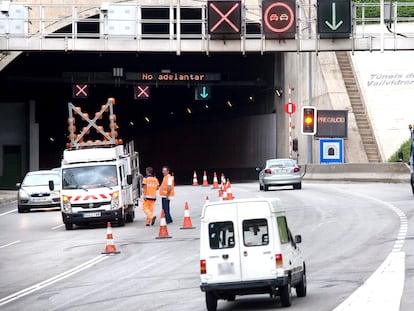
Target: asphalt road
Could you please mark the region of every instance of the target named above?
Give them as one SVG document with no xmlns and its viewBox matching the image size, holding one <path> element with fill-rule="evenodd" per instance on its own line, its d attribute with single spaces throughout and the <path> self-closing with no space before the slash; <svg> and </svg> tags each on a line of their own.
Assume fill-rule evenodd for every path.
<svg viewBox="0 0 414 311">
<path fill-rule="evenodd" d="M 206 194 L 213 200 L 217 200 L 217 191 L 209 188 L 187 186 L 177 187 L 175 200 L 172 205 L 174 223 L 167 227 L 172 239 L 157 240 L 159 221 L 155 227 L 144 227 L 144 214 L 138 209 L 136 221 L 121 228 L 113 227 L 114 242 L 121 254 L 109 256 L 101 255 L 106 243 L 106 226 L 101 226 L 65 231 L 58 211 L 37 212 L 19 214 L 15 211 L 16 203 L 0 205 L 0 310 L 7 310 L 181 310 L 205 310 L 204 296 L 199 287 L 199 217 Z M 355 184 L 315 183 L 305 182 L 301 191 L 278 187 L 268 192 L 259 192 L 257 183 L 233 184 L 233 193 L 237 198 L 278 196 L 287 209 L 288 221 L 294 234 L 302 234 L 303 240 L 301 247 L 307 264 L 308 280 L 308 296 L 304 298 L 294 298 L 291 310 L 333 310 L 342 303 L 374 273 L 392 251 L 401 226 L 401 220 L 390 205 L 400 209 L 408 218 L 408 231 L 403 242 L 402 250 L 405 254 L 405 283 L 400 310 L 409 311 L 414 304 L 414 240 L 413 197 L 408 184 Z M 282 309 L 278 300 L 272 300 L 267 296 L 246 296 L 237 298 L 235 302 L 219 301 L 219 310 L 267 310 Z M 189 203 L 192 221 L 196 229 L 180 230 L 185 200 Z M 156 203 L 156 212 L 160 213 L 160 202 Z"/>
</svg>

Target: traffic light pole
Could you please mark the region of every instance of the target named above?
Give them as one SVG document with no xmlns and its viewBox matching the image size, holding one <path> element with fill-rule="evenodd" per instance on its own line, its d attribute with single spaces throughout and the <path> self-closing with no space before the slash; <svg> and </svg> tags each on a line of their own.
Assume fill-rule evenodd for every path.
<svg viewBox="0 0 414 311">
<path fill-rule="evenodd" d="M 308 101 L 308 105 L 311 106 L 313 105 L 312 96 L 312 52 L 309 52 L 308 55 L 308 95 L 309 99 Z M 313 135 L 308 135 L 307 138 L 307 163 L 309 164 L 313 163 Z M 315 123 L 318 120 L 314 120 Z"/>
<path fill-rule="evenodd" d="M 312 88 L 312 52 L 308 52 L 308 96 L 309 98 L 308 105 L 311 106 L 313 105 L 313 101 L 312 99 L 313 95 Z M 313 161 L 313 136 L 308 136 L 307 141 L 307 163 L 312 165 Z M 309 34 L 311 34 L 311 11 L 312 7 L 311 5 L 311 1 L 309 0 L 309 17 L 308 15 L 309 23 Z M 314 120 L 315 123 L 318 120 Z"/>
</svg>

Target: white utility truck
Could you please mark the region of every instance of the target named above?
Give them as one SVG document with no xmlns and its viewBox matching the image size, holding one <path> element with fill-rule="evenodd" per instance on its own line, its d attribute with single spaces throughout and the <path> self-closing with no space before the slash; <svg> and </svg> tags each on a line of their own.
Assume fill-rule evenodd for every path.
<svg viewBox="0 0 414 311">
<path fill-rule="evenodd" d="M 306 297 L 306 267 L 300 251 L 296 244 L 301 243 L 301 235 L 293 237 L 288 226 L 284 210 L 281 206 L 280 200 L 276 198 L 268 199 L 257 198 L 209 203 L 204 206 L 201 217 L 200 250 L 200 262 L 201 290 L 205 292 L 207 309 L 213 311 L 217 310 L 217 299 L 224 299 L 232 302 L 238 295 L 261 294 L 268 294 L 272 297 L 279 296 L 282 306 L 287 307 L 291 305 L 291 287 L 296 288 L 297 297 Z"/>
<path fill-rule="evenodd" d="M 113 112 L 114 98 L 109 98 L 106 104 L 102 106 L 100 111 L 96 113 L 94 118 L 90 119 L 88 114 L 81 111 L 80 107 L 76 107 L 72 103 L 68 103 L 69 113 L 69 143 L 64 151 L 61 166 L 62 179 L 61 200 L 61 209 L 63 222 L 67 230 L 73 229 L 73 224 L 88 224 L 98 222 L 115 222 L 122 227 L 127 222 L 132 222 L 135 216 L 135 207 L 138 203 L 141 188 L 140 181 L 138 153 L 134 151 L 133 142 L 124 145 L 121 139 L 117 139 L 117 133 L 116 116 Z M 84 125 L 79 135 L 76 134 L 75 117 L 79 117 Z M 98 122 L 105 122 L 103 119 L 105 114 L 109 114 L 109 129 L 105 129 L 103 125 L 98 125 Z M 101 140 L 85 140 L 86 137 L 90 136 L 91 130 L 94 131 L 95 137 L 100 136 Z"/>
</svg>

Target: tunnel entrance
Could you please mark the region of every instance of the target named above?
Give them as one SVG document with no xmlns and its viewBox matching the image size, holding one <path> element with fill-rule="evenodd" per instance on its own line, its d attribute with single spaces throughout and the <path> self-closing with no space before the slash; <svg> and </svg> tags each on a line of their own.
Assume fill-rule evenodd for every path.
<svg viewBox="0 0 414 311">
<path fill-rule="evenodd" d="M 267 158 L 276 156 L 275 88 L 281 87 L 281 54 L 249 55 L 231 54 L 188 54 L 182 55 L 149 53 L 145 54 L 125 53 L 31 53 L 21 55 L 0 73 L 1 84 L 7 86 L 0 96 L 0 102 L 35 102 L 35 122 L 39 124 L 39 168 L 49 168 L 59 166 L 61 155 L 67 141 L 67 103 L 71 102 L 93 115 L 109 96 L 116 99 L 115 111 L 117 115 L 120 136 L 125 141 L 133 139 L 140 154 L 141 172 L 145 166 L 153 166 L 159 174 L 162 165 L 169 165 L 175 173 L 177 182 L 190 183 L 193 170 L 213 172 L 223 172 L 235 179 L 256 178 L 255 167 L 263 163 Z M 75 84 L 88 84 L 87 98 L 73 98 L 73 88 Z M 136 99 L 144 89 L 144 98 Z M 199 96 L 208 93 L 206 100 Z"/>
</svg>

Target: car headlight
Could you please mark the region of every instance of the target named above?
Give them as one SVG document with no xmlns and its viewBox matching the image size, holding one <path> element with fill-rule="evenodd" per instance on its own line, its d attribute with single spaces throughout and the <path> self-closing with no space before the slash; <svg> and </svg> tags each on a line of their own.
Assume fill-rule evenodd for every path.
<svg viewBox="0 0 414 311">
<path fill-rule="evenodd" d="M 116 191 L 112 193 L 111 205 L 111 209 L 118 209 L 119 207 L 119 193 L 120 192 Z"/>
<path fill-rule="evenodd" d="M 62 197 L 62 211 L 66 213 L 71 213 L 72 211 L 72 207 L 70 202 L 70 198 L 68 196 L 64 195 Z"/>
<path fill-rule="evenodd" d="M 30 197 L 28 193 L 25 190 L 21 189 L 19 191 L 19 199 L 22 200 L 29 200 L 29 196 Z"/>
</svg>

